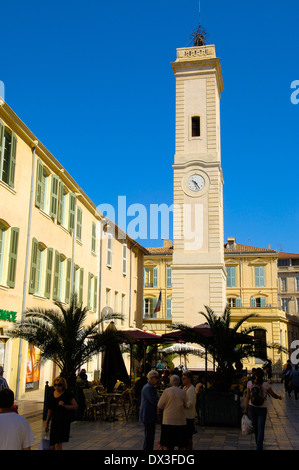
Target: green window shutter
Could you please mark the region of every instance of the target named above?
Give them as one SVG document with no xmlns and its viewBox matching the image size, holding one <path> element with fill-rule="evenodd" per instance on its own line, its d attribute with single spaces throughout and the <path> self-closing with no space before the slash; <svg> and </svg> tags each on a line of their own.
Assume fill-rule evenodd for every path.
<svg viewBox="0 0 299 470">
<path fill-rule="evenodd" d="M 69 203 L 69 226 L 68 228 L 70 232 L 73 232 L 75 228 L 75 215 L 76 201 L 76 197 L 74 193 L 70 193 L 69 198 L 70 196 Z"/>
<path fill-rule="evenodd" d="M 33 238 L 32 243 L 31 262 L 30 276 L 29 287 L 29 293 L 33 294 L 35 291 L 36 285 L 37 267 L 38 243 L 37 239 Z"/>
<path fill-rule="evenodd" d="M 48 247 L 47 252 L 46 272 L 45 285 L 45 296 L 46 298 L 50 298 L 51 288 L 52 270 L 53 258 L 53 249 Z"/>
<path fill-rule="evenodd" d="M 255 286 L 258 287 L 265 287 L 265 281 L 264 270 L 264 266 L 256 266 L 255 269 Z"/>
<path fill-rule="evenodd" d="M 65 295 L 65 302 L 68 303 L 70 302 L 70 296 L 71 278 L 71 271 L 72 261 L 69 257 L 67 260 L 66 275 Z"/>
<path fill-rule="evenodd" d="M 166 318 L 172 318 L 172 298 L 167 298 L 167 307 Z"/>
<path fill-rule="evenodd" d="M 153 286 L 154 288 L 158 287 L 158 268 L 153 268 Z"/>
<path fill-rule="evenodd" d="M 17 228 L 11 228 L 10 250 L 9 254 L 8 271 L 7 285 L 12 288 L 16 287 L 15 286 L 16 271 L 17 261 L 18 242 L 19 240 L 19 229 Z"/>
<path fill-rule="evenodd" d="M 59 177 L 53 174 L 52 177 L 51 195 L 50 204 L 50 216 L 54 218 L 57 218 L 58 205 L 58 201 L 59 181 Z"/>
<path fill-rule="evenodd" d="M 172 269 L 169 267 L 167 267 L 167 287 L 170 288 L 172 287 Z"/>
<path fill-rule="evenodd" d="M 242 300 L 240 297 L 236 299 L 236 307 L 242 307 Z"/>
<path fill-rule="evenodd" d="M 4 124 L 0 119 L 0 168 L 2 167 L 2 163 L 4 152 L 4 132 L 5 128 Z M 0 179 L 2 179 L 2 175 L 0 173 Z"/>
<path fill-rule="evenodd" d="M 93 221 L 92 223 L 92 237 L 91 250 L 94 254 L 96 250 L 96 225 Z"/>
<path fill-rule="evenodd" d="M 41 204 L 42 185 L 43 171 L 43 165 L 40 159 L 38 159 L 37 164 L 37 168 L 36 185 L 35 204 L 36 206 L 40 208 Z"/>
<path fill-rule="evenodd" d="M 94 280 L 94 311 L 97 311 L 97 307 L 98 291 L 98 277 L 95 277 Z"/>
<path fill-rule="evenodd" d="M 92 277 L 91 273 L 88 273 L 88 310 L 91 310 L 92 309 L 91 298 L 91 291 Z"/>
<path fill-rule="evenodd" d="M 52 296 L 53 300 L 58 300 L 59 288 L 59 278 L 60 258 L 60 253 L 57 251 L 55 251 L 54 268 L 53 290 L 53 294 Z"/>
<path fill-rule="evenodd" d="M 79 289 L 79 305 L 81 305 L 83 301 L 83 289 L 84 273 L 84 268 L 81 268 L 80 271 Z"/>
<path fill-rule="evenodd" d="M 265 297 L 261 297 L 260 300 L 260 306 L 262 307 L 266 307 L 266 298 Z"/>
<path fill-rule="evenodd" d="M 16 154 L 17 140 L 16 136 L 13 132 L 12 134 L 11 143 L 10 155 L 9 174 L 9 178 L 8 182 L 9 186 L 14 187 L 15 177 L 16 158 Z"/>
<path fill-rule="evenodd" d="M 234 266 L 229 266 L 226 268 L 227 272 L 227 287 L 236 287 L 236 267 Z"/>
<path fill-rule="evenodd" d="M 57 221 L 60 223 L 58 224 L 63 224 L 64 218 L 64 187 L 61 181 L 59 183 L 59 195 L 58 204 Z"/>
<path fill-rule="evenodd" d="M 143 299 L 143 318 L 145 318 L 145 305 L 146 301 L 147 300 Z"/>
<path fill-rule="evenodd" d="M 250 301 L 250 306 L 252 307 L 256 307 L 256 299 L 255 298 L 251 298 Z"/>
<path fill-rule="evenodd" d="M 82 210 L 79 206 L 77 209 L 77 227 L 76 236 L 79 241 L 83 240 L 82 239 L 82 219 L 83 213 L 82 215 Z"/>
</svg>

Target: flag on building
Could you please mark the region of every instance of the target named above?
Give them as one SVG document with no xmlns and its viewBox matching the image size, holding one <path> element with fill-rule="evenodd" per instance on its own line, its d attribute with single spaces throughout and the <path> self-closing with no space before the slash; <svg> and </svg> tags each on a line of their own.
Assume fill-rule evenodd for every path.
<svg viewBox="0 0 299 470">
<path fill-rule="evenodd" d="M 154 312 L 155 313 L 159 312 L 161 308 L 161 290 L 160 292 L 157 304 L 156 305 Z"/>
</svg>

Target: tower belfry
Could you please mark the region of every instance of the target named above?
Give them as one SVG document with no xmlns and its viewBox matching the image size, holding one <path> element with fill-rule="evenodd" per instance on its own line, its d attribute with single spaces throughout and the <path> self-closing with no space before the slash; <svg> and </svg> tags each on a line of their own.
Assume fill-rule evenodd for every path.
<svg viewBox="0 0 299 470">
<path fill-rule="evenodd" d="M 226 302 L 226 275 L 224 259 L 223 198 L 222 192 L 223 180 L 221 161 L 220 124 L 220 98 L 223 87 L 222 73 L 219 58 L 216 58 L 215 45 L 203 45 L 177 49 L 176 61 L 171 63 L 176 81 L 176 129 L 175 152 L 173 169 L 174 173 L 174 241 L 173 268 L 173 305 L 172 312 L 173 322 L 194 325 L 201 323 L 202 319 L 198 314 L 206 305 L 213 309 L 217 315 L 223 313 Z"/>
</svg>

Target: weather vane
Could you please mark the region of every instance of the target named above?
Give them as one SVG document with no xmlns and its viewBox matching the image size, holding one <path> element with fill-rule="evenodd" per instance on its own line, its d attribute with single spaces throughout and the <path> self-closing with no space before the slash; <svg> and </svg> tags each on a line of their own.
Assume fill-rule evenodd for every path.
<svg viewBox="0 0 299 470">
<path fill-rule="evenodd" d="M 200 0 L 199 1 L 199 24 L 197 28 L 191 34 L 191 41 L 190 41 L 194 47 L 198 46 L 202 46 L 206 45 L 207 41 L 207 31 L 201 26 L 200 21 Z"/>
</svg>

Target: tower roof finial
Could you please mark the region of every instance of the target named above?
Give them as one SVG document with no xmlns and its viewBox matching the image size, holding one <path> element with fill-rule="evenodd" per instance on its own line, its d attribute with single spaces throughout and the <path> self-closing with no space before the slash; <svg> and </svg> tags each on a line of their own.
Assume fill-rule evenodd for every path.
<svg viewBox="0 0 299 470">
<path fill-rule="evenodd" d="M 194 47 L 199 46 L 203 46 L 207 44 L 207 31 L 201 26 L 200 19 L 200 0 L 199 1 L 199 22 L 198 26 L 191 34 L 191 39 L 190 41 Z"/>
</svg>

